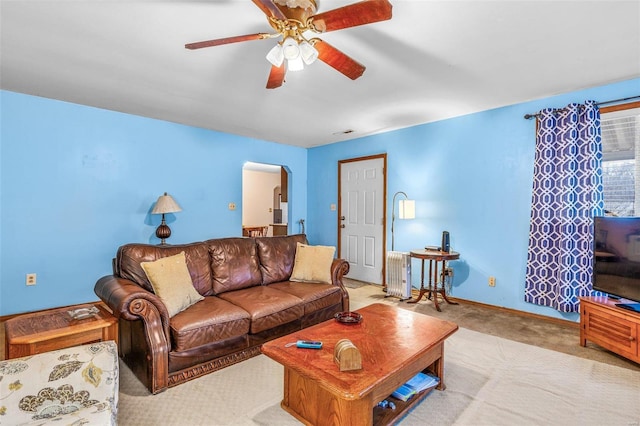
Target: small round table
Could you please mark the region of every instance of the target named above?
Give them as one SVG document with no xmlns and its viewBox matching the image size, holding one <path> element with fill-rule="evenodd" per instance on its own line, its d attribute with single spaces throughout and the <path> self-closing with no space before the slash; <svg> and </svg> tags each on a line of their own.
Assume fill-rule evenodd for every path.
<svg viewBox="0 0 640 426">
<path fill-rule="evenodd" d="M 458 305 L 447 297 L 444 280 L 447 273 L 446 265 L 446 261 L 459 259 L 460 254 L 452 251 L 446 252 L 440 250 L 426 249 L 419 249 L 410 251 L 410 257 L 420 259 L 422 263 L 421 268 L 421 283 L 418 297 L 407 302 L 408 303 L 415 303 L 419 302 L 425 293 L 429 293 L 427 297 L 429 300 L 433 296 L 434 305 L 438 311 L 441 311 L 438 302 L 438 295 L 439 293 L 448 304 Z M 425 269 L 425 260 L 429 260 L 429 265 L 428 288 L 424 287 Z M 442 262 L 441 267 L 440 276 L 438 272 L 438 262 Z"/>
</svg>

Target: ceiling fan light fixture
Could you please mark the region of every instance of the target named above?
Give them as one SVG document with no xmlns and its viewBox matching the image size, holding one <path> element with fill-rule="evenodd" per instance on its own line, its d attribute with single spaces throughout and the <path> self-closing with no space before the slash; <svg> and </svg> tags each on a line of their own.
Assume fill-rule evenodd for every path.
<svg viewBox="0 0 640 426">
<path fill-rule="evenodd" d="M 304 63 L 302 58 L 299 54 L 298 57 L 294 59 L 289 59 L 287 63 L 288 69 L 290 71 L 299 71 L 303 70 L 304 66 Z"/>
<path fill-rule="evenodd" d="M 299 45 L 301 55 L 303 60 L 305 64 L 309 65 L 313 63 L 318 58 L 319 52 L 308 42 L 304 39 Z"/>
<path fill-rule="evenodd" d="M 268 33 L 263 32 L 208 40 L 185 44 L 185 48 L 192 50 L 248 41 L 281 38 L 281 41 L 271 48 L 265 57 L 272 65 L 267 82 L 266 89 L 273 89 L 283 85 L 287 70 L 298 71 L 318 60 L 324 62 L 345 76 L 353 80 L 360 78 L 366 67 L 336 48 L 318 38 L 307 40 L 304 35 L 308 31 L 321 33 L 349 28 L 391 19 L 393 7 L 389 0 L 363 0 L 318 14 L 316 13 L 318 0 L 251 0 L 265 14 L 269 24 L 274 32 Z"/>
<path fill-rule="evenodd" d="M 291 37 L 284 38 L 282 45 L 282 49 L 284 57 L 285 58 L 290 61 L 299 58 L 300 54 L 300 49 L 299 45 L 297 41 Z"/>
<path fill-rule="evenodd" d="M 266 59 L 272 64 L 277 67 L 281 66 L 284 60 L 284 57 L 283 50 L 282 46 L 278 43 L 270 50 L 266 56 Z"/>
</svg>

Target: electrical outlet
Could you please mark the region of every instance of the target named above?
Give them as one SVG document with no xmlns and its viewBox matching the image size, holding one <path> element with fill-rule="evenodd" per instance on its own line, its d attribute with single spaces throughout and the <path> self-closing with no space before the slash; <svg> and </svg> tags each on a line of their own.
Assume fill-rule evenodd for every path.
<svg viewBox="0 0 640 426">
<path fill-rule="evenodd" d="M 26 274 L 26 285 L 28 286 L 32 286 L 36 285 L 36 274 L 34 273 L 28 273 L 30 274 Z"/>
<path fill-rule="evenodd" d="M 489 286 L 494 287 L 496 286 L 496 278 L 494 276 L 490 276 L 488 280 L 489 282 Z"/>
<path fill-rule="evenodd" d="M 234 203 L 229 203 L 228 206 L 229 210 L 235 210 L 236 208 L 236 204 Z"/>
</svg>

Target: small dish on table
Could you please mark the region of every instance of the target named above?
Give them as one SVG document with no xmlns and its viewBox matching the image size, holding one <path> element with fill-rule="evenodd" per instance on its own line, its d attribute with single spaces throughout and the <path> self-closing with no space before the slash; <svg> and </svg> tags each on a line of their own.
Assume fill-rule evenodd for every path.
<svg viewBox="0 0 640 426">
<path fill-rule="evenodd" d="M 356 312 L 347 311 L 337 313 L 334 317 L 336 321 L 345 324 L 359 324 L 362 320 L 362 315 Z"/>
<path fill-rule="evenodd" d="M 85 307 L 67 311 L 71 318 L 75 320 L 80 320 L 89 318 L 93 317 L 100 312 L 94 305 L 90 307 Z"/>
</svg>

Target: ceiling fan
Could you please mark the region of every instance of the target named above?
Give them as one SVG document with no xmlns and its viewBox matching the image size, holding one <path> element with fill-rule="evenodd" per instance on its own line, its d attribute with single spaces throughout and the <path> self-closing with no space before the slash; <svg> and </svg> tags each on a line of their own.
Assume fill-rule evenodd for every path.
<svg viewBox="0 0 640 426">
<path fill-rule="evenodd" d="M 303 34 L 309 31 L 316 33 L 322 33 L 387 20 L 392 16 L 392 6 L 388 0 L 366 0 L 318 14 L 316 0 L 252 0 L 266 15 L 271 26 L 276 33 L 258 33 L 217 39 L 186 44 L 187 49 L 197 49 L 246 41 L 268 39 L 282 37 L 276 46 L 269 51 L 267 58 L 272 65 L 267 84 L 268 89 L 280 87 L 284 81 L 286 71 L 297 71 L 319 59 L 353 80 L 359 78 L 365 70 L 364 66 L 334 47 L 318 38 L 309 39 Z"/>
</svg>

